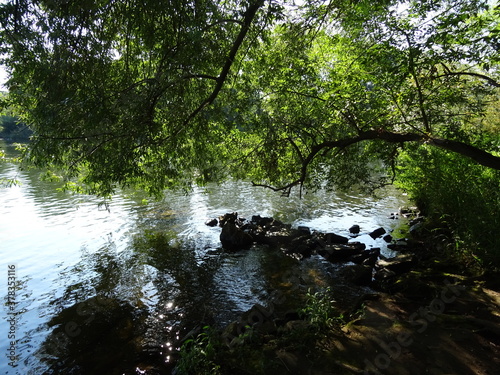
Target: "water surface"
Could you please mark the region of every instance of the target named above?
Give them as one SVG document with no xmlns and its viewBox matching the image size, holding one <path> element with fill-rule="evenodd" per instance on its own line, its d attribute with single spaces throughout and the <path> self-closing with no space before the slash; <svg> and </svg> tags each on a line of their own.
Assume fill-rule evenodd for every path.
<svg viewBox="0 0 500 375">
<path fill-rule="evenodd" d="M 394 190 L 388 190 L 378 199 L 356 195 L 327 193 L 323 191 L 303 197 L 282 197 L 274 192 L 239 181 L 230 181 L 222 185 L 194 189 L 190 193 L 167 192 L 163 201 L 144 204 L 141 195 L 118 193 L 105 207 L 99 198 L 58 191 L 58 183 L 39 181 L 40 171 L 21 171 L 15 163 L 3 162 L 0 166 L 0 178 L 19 180 L 19 185 L 0 188 L 0 275 L 4 302 L 0 322 L 0 373 L 5 374 L 140 374 L 168 371 L 168 363 L 179 339 L 195 326 L 206 324 L 221 326 L 230 322 L 257 303 L 269 305 L 278 289 L 292 307 L 298 291 L 330 286 L 339 290 L 339 299 L 360 290 L 344 284 L 336 275 L 340 266 L 331 264 L 316 256 L 301 262 L 269 249 L 257 247 L 247 251 L 229 253 L 221 250 L 219 239 L 220 228 L 210 228 L 204 224 L 206 219 L 234 211 L 246 217 L 256 214 L 271 216 L 295 226 L 306 225 L 313 229 L 347 236 L 349 227 L 357 223 L 365 234 L 357 238 L 372 247 L 386 245 L 382 240 L 372 240 L 366 233 L 381 226 L 387 229 L 395 225 L 387 216 L 405 202 Z M 16 320 L 16 367 L 9 366 L 9 309 L 6 286 L 8 265 L 15 265 L 17 282 L 15 311 Z M 13 147 L 2 143 L 10 154 Z M 158 362 L 167 363 L 160 369 Z"/>
</svg>

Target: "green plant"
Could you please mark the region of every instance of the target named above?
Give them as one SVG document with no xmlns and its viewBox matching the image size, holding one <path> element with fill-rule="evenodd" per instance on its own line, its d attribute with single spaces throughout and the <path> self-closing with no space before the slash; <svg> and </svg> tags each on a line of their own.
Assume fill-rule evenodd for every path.
<svg viewBox="0 0 500 375">
<path fill-rule="evenodd" d="M 310 289 L 306 296 L 306 306 L 300 310 L 300 314 L 310 323 L 319 330 L 332 328 L 334 326 L 344 322 L 343 314 L 339 313 L 333 306 L 330 288 L 327 289 L 321 292 L 312 293 Z"/>
<path fill-rule="evenodd" d="M 194 338 L 186 340 L 182 345 L 180 353 L 181 355 L 177 365 L 178 374 L 182 375 L 209 374 L 215 375 L 222 374 L 219 363 L 217 365 L 217 359 L 222 348 L 222 344 L 219 336 L 215 330 L 209 326 L 205 326 L 200 334 Z"/>
<path fill-rule="evenodd" d="M 500 263 L 500 242 L 497 232 L 500 222 L 497 212 L 500 208 L 500 173 L 477 165 L 469 159 L 440 150 L 428 148 L 409 149 L 400 156 L 400 173 L 398 181 L 399 186 L 406 190 L 422 211 L 427 217 L 431 228 L 437 228 L 432 234 L 446 233 L 448 239 L 453 245 L 455 255 L 464 255 L 470 259 L 476 259 L 480 265 Z"/>
</svg>

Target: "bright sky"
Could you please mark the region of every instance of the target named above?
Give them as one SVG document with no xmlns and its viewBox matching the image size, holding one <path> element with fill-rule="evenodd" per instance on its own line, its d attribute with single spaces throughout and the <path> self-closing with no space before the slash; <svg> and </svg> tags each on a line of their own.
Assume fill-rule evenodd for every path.
<svg viewBox="0 0 500 375">
<path fill-rule="evenodd" d="M 1 90 L 5 89 L 4 84 L 6 82 L 7 78 L 7 76 L 3 66 L 0 66 L 0 90 Z"/>
</svg>

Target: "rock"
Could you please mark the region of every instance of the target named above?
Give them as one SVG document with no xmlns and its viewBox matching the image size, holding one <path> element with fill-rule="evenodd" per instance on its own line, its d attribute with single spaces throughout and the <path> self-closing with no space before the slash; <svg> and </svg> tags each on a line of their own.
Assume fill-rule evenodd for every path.
<svg viewBox="0 0 500 375">
<path fill-rule="evenodd" d="M 290 254 L 294 253 L 299 254 L 301 259 L 305 257 L 311 256 L 313 251 L 317 245 L 316 241 L 312 239 L 310 235 L 302 235 L 304 236 L 297 237 L 292 239 L 289 246 L 286 248 L 285 253 Z"/>
<path fill-rule="evenodd" d="M 227 213 L 224 215 L 219 217 L 219 225 L 220 227 L 224 227 L 225 223 L 229 221 L 235 223 L 238 217 L 238 213 L 237 212 L 233 212 L 231 213 Z"/>
<path fill-rule="evenodd" d="M 407 208 L 403 207 L 400 207 L 399 210 L 399 214 L 404 217 L 407 218 L 408 218 L 420 215 L 419 214 L 418 209 L 415 207 L 411 207 Z"/>
<path fill-rule="evenodd" d="M 277 328 L 274 322 L 274 315 L 272 311 L 259 304 L 255 304 L 251 309 L 241 315 L 240 323 L 244 326 L 249 326 L 253 328 L 259 332 L 264 334 L 268 334 L 276 331 Z"/>
<path fill-rule="evenodd" d="M 310 235 L 311 233 L 311 231 L 309 227 L 305 226 L 298 226 L 297 229 L 299 231 L 306 235 Z"/>
<path fill-rule="evenodd" d="M 410 254 L 402 254 L 392 258 L 382 260 L 382 259 L 377 262 L 375 266 L 378 269 L 386 269 L 398 274 L 404 273 L 409 271 L 416 262 L 416 260 L 414 256 Z"/>
<path fill-rule="evenodd" d="M 220 240 L 224 248 L 231 250 L 235 250 L 239 249 L 248 248 L 253 244 L 254 240 L 252 236 L 236 226 L 235 222 L 227 221 L 222 229 L 220 236 Z"/>
<path fill-rule="evenodd" d="M 218 220 L 215 218 L 211 219 L 208 219 L 205 223 L 205 225 L 212 227 L 214 227 L 218 225 Z"/>
<path fill-rule="evenodd" d="M 350 260 L 353 255 L 359 254 L 364 250 L 359 247 L 347 245 L 338 244 L 336 245 L 327 245 L 318 250 L 318 254 L 322 255 L 326 259 L 332 262 L 337 262 L 346 261 Z"/>
<path fill-rule="evenodd" d="M 371 283 L 372 279 L 373 267 L 366 265 L 362 265 L 356 264 L 358 265 L 353 265 L 345 267 L 341 272 L 341 274 L 346 280 L 351 282 L 357 285 L 368 285 Z"/>
<path fill-rule="evenodd" d="M 354 242 L 349 243 L 349 247 L 350 246 L 354 248 L 360 252 L 364 251 L 366 249 L 366 245 L 365 244 L 361 242 L 356 241 Z M 376 248 L 373 248 L 372 251 L 376 251 L 378 249 L 380 254 L 380 249 Z"/>
<path fill-rule="evenodd" d="M 393 213 L 391 213 L 388 218 L 391 219 L 399 219 L 399 213 L 397 212 Z"/>
<path fill-rule="evenodd" d="M 370 255 L 370 256 L 363 260 L 364 261 L 360 264 L 367 265 L 373 267 L 374 267 L 378 259 L 378 255 Z"/>
<path fill-rule="evenodd" d="M 284 327 L 284 330 L 290 332 L 302 332 L 310 330 L 312 327 L 311 323 L 308 322 L 303 320 L 291 320 L 286 323 Z"/>
<path fill-rule="evenodd" d="M 419 216 L 415 218 L 410 220 L 409 223 L 410 226 L 412 226 L 416 224 L 421 223 L 425 221 L 425 217 L 423 216 Z"/>
<path fill-rule="evenodd" d="M 396 276 L 396 273 L 388 269 L 384 268 L 381 269 L 377 270 L 376 271 L 374 277 L 375 280 L 379 281 L 383 281 L 387 280 Z"/>
<path fill-rule="evenodd" d="M 272 217 L 262 217 L 259 215 L 255 215 L 251 217 L 251 222 L 261 227 L 266 228 L 270 227 L 274 220 Z"/>
<path fill-rule="evenodd" d="M 289 310 L 285 312 L 284 316 L 284 320 L 288 322 L 289 321 L 297 320 L 301 320 L 301 317 L 298 311 L 296 310 Z"/>
<path fill-rule="evenodd" d="M 382 235 L 386 233 L 386 230 L 383 228 L 381 227 L 375 230 L 368 234 L 374 239 L 375 239 L 382 236 Z"/>
<path fill-rule="evenodd" d="M 349 228 L 349 232 L 352 234 L 359 234 L 360 232 L 360 226 L 358 225 L 354 225 Z"/>
<path fill-rule="evenodd" d="M 390 235 L 388 234 L 384 236 L 383 239 L 385 242 L 390 243 L 392 241 L 393 237 Z"/>
<path fill-rule="evenodd" d="M 297 237 L 297 234 L 287 229 L 282 229 L 278 231 L 267 231 L 259 227 L 257 230 L 250 232 L 254 239 L 258 244 L 262 244 L 267 245 L 271 247 L 275 247 L 289 249 L 293 239 Z"/>
<path fill-rule="evenodd" d="M 327 233 L 325 234 L 320 234 L 317 236 L 318 240 L 318 242 L 322 242 L 326 245 L 339 244 L 347 244 L 349 240 L 349 238 L 335 234 L 336 233 Z"/>
<path fill-rule="evenodd" d="M 374 265 L 380 254 L 380 248 L 373 248 L 373 249 L 362 251 L 361 253 L 353 255 L 350 260 L 354 263 L 358 264 Z M 364 261 L 368 259 L 375 259 L 375 262 L 372 263 L 371 261 L 366 263 Z"/>
<path fill-rule="evenodd" d="M 417 237 L 420 236 L 425 227 L 423 222 L 418 222 L 414 224 L 409 228 L 409 233 L 413 236 Z"/>
<path fill-rule="evenodd" d="M 408 239 L 397 239 L 392 243 L 388 244 L 387 247 L 392 250 L 401 252 L 406 251 L 413 249 L 413 245 L 412 247 Z"/>
</svg>

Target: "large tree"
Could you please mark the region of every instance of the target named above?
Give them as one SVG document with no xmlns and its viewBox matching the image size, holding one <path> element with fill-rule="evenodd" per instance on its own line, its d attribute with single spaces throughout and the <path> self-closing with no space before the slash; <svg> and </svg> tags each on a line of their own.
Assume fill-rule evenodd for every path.
<svg viewBox="0 0 500 375">
<path fill-rule="evenodd" d="M 300 5 L 284 0 L 217 1 L 213 0 L 178 1 L 140 0 L 13 0 L 0 7 L 2 53 L 12 76 L 9 82 L 10 98 L 35 133 L 25 158 L 38 165 L 65 169 L 68 179 L 79 177 L 90 193 L 109 194 L 118 186 L 138 185 L 157 195 L 165 188 L 195 182 L 217 181 L 231 175 L 288 193 L 293 187 L 324 182 L 345 186 L 361 181 L 368 184 L 384 183 L 393 176 L 400 153 L 412 151 L 405 144 L 433 146 L 464 155 L 489 168 L 500 170 L 499 126 L 491 117 L 493 103 L 498 103 L 499 11 L 480 0 L 428 1 L 309 0 Z"/>
</svg>

